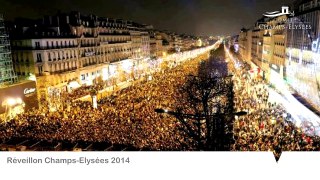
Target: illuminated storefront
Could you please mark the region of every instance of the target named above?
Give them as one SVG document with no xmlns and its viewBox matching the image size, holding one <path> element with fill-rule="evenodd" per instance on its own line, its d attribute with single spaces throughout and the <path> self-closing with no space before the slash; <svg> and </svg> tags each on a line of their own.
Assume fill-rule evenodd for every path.
<svg viewBox="0 0 320 180">
<path fill-rule="evenodd" d="M 318 59 L 314 59 L 309 55 L 313 53 L 314 52 L 310 52 L 300 51 L 300 54 L 298 55 L 299 59 L 295 58 L 297 56 L 293 56 L 293 51 L 299 51 L 297 50 L 291 50 L 293 49 L 289 50 L 289 55 L 288 62 L 286 70 L 286 77 L 287 81 L 300 95 L 304 97 L 309 101 L 319 107 L 320 107 L 319 84 L 319 71 L 320 71 L 319 67 L 316 62 L 315 64 L 314 62 L 320 60 Z"/>
<path fill-rule="evenodd" d="M 33 108 L 38 108 L 37 91 L 36 87 L 36 83 L 33 81 L 26 81 L 3 88 L 1 88 L 0 95 L 0 102 L 1 100 L 0 109 L 1 119 L 8 119 L 12 118 L 16 115 L 25 111 L 27 111 Z"/>
<path fill-rule="evenodd" d="M 286 57 L 286 61 L 285 78 L 288 84 L 302 96 L 311 103 L 318 109 L 320 106 L 320 80 L 319 76 L 320 70 L 319 64 L 320 60 L 319 42 L 320 32 L 319 22 L 320 18 L 320 11 L 316 10 L 316 11 L 307 12 L 290 19 L 289 27 L 294 27 L 294 25 L 303 25 L 307 24 L 312 28 L 308 29 L 287 29 L 287 40 Z"/>
<path fill-rule="evenodd" d="M 274 64 L 270 64 L 270 84 L 272 84 L 275 88 L 280 89 L 284 89 L 284 88 L 286 89 L 287 88 L 285 82 L 284 83 L 283 71 L 284 67 L 282 66 L 281 66 Z"/>
</svg>

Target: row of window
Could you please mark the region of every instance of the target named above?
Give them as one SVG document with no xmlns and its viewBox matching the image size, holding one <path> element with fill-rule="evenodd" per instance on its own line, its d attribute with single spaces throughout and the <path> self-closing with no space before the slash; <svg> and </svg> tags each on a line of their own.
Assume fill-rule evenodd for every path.
<svg viewBox="0 0 320 180">
<path fill-rule="evenodd" d="M 70 59 L 76 57 L 76 51 L 74 50 L 70 50 L 72 51 L 61 51 L 51 52 L 47 52 L 48 60 L 49 61 L 61 60 L 66 59 Z M 119 47 L 119 48 L 105 50 L 101 53 L 104 54 L 108 53 L 126 52 L 130 52 L 133 50 L 130 48 L 123 48 Z M 37 53 L 36 56 L 36 62 L 40 63 L 41 62 L 43 61 L 42 55 L 41 53 Z M 83 51 L 85 52 L 80 54 L 84 54 L 88 52 L 94 52 L 94 50 L 92 49 L 90 50 L 88 49 Z M 16 59 L 18 63 L 19 62 L 18 57 L 18 55 L 16 55 Z M 23 59 L 23 53 L 21 53 L 21 59 Z M 95 52 L 94 55 L 96 54 Z M 99 52 L 98 54 L 100 54 Z"/>
<path fill-rule="evenodd" d="M 122 47 L 118 46 L 120 47 L 107 48 L 103 48 L 96 50 L 94 49 L 96 48 L 91 48 L 85 49 L 80 51 L 81 54 L 88 52 L 100 52 L 102 54 L 110 53 L 123 52 L 131 52 L 133 48 L 131 47 L 124 47 L 120 46 Z"/>
<path fill-rule="evenodd" d="M 284 42 L 275 42 L 275 45 L 284 46 L 285 45 Z"/>
<path fill-rule="evenodd" d="M 46 41 L 46 47 L 49 48 L 65 47 L 72 47 L 76 45 L 75 41 L 71 40 L 73 41 L 69 40 L 67 41 L 65 40 L 64 42 L 62 41 L 61 40 L 59 44 L 59 41 L 55 41 L 55 44 L 54 41 Z M 40 48 L 40 42 L 35 42 L 36 48 Z"/>
<path fill-rule="evenodd" d="M 77 66 L 76 61 L 71 61 L 73 62 L 67 62 L 59 63 L 49 64 L 49 68 L 50 72 L 57 72 L 72 70 L 77 68 Z"/>
<path fill-rule="evenodd" d="M 76 56 L 76 52 L 75 50 L 72 50 L 68 51 L 63 51 L 49 52 L 47 53 L 48 57 L 48 61 L 57 60 L 68 59 L 75 58 Z M 37 55 L 37 62 L 38 60 L 38 55 L 41 56 L 41 55 L 39 52 Z M 40 59 L 41 61 L 41 58 Z"/>
<path fill-rule="evenodd" d="M 35 48 L 39 49 L 42 48 L 60 48 L 73 47 L 77 45 L 77 44 L 75 40 L 66 40 L 62 41 L 52 40 L 48 40 L 44 42 L 46 43 L 42 45 L 41 45 L 40 41 L 35 41 Z M 13 41 L 12 44 L 12 46 L 19 47 L 25 46 L 22 41 Z"/>
<path fill-rule="evenodd" d="M 95 25 L 102 26 L 109 26 L 121 28 L 126 27 L 126 25 L 124 24 L 114 23 L 102 21 L 97 21 L 99 22 L 94 22 Z M 89 24 L 89 21 L 82 21 L 81 23 L 81 20 L 78 20 L 79 25 L 80 23 L 84 26 L 89 26 L 90 22 Z"/>
<path fill-rule="evenodd" d="M 282 54 L 274 53 L 275 56 L 280 58 L 284 58 L 284 55 Z"/>
<path fill-rule="evenodd" d="M 100 41 L 103 42 L 119 42 L 130 41 L 130 36 L 122 37 L 116 37 L 112 36 L 114 37 L 100 37 Z"/>
</svg>

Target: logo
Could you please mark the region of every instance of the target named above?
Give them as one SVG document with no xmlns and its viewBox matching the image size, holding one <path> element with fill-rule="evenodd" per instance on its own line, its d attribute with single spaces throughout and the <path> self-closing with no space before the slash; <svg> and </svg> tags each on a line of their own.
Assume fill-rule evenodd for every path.
<svg viewBox="0 0 320 180">
<path fill-rule="evenodd" d="M 24 95 L 27 95 L 35 92 L 36 89 L 34 88 L 25 88 L 24 91 Z"/>
<path fill-rule="evenodd" d="M 278 17 L 284 15 L 289 15 L 293 16 L 295 15 L 293 10 L 292 12 L 289 11 L 289 7 L 287 6 L 282 6 L 282 12 L 278 11 L 271 12 L 267 12 L 264 14 L 263 15 L 267 17 Z"/>
<path fill-rule="evenodd" d="M 281 30 L 289 29 L 292 30 L 311 30 L 313 25 L 309 22 L 305 22 L 302 17 L 301 19 L 299 16 L 294 17 L 295 15 L 294 11 L 290 12 L 288 6 L 282 6 L 282 11 L 267 12 L 263 14 L 265 17 L 269 17 L 271 19 L 265 19 L 265 21 L 263 22 L 258 22 L 258 25 L 259 29 L 265 30 L 269 30 L 273 29 L 274 30 L 278 30 L 281 34 Z M 270 22 L 275 22 L 273 23 L 268 23 Z M 280 18 L 275 18 L 278 17 Z"/>
</svg>

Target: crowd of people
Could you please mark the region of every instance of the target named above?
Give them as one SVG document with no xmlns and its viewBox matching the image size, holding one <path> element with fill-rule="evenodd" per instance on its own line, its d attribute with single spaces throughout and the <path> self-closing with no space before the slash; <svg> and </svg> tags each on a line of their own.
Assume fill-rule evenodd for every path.
<svg viewBox="0 0 320 180">
<path fill-rule="evenodd" d="M 317 136 L 308 136 L 300 127 L 296 127 L 290 114 L 286 112 L 284 107 L 280 104 L 270 102 L 268 90 L 268 86 L 261 77 L 250 78 L 247 70 L 249 65 L 244 63 L 243 62 L 241 68 L 236 68 L 231 62 L 228 68 L 236 74 L 235 83 L 235 102 L 237 110 L 246 110 L 249 115 L 238 117 L 234 124 L 234 136 L 236 141 L 233 147 L 233 150 L 240 151 L 273 151 L 278 157 L 281 151 L 320 151 L 320 138 Z"/>
<path fill-rule="evenodd" d="M 56 140 L 76 142 L 80 140 L 90 142 L 109 142 L 113 144 L 119 144 L 128 145 L 143 149 L 162 150 L 193 150 L 195 146 L 193 141 L 188 138 L 179 128 L 180 124 L 175 118 L 168 115 L 160 115 L 155 112 L 155 108 L 163 108 L 174 109 L 178 87 L 184 83 L 185 77 L 190 74 L 196 73 L 198 64 L 202 57 L 188 61 L 171 69 L 167 68 L 162 72 L 155 73 L 150 81 L 144 81 L 117 92 L 111 96 L 102 98 L 98 100 L 98 107 L 96 110 L 90 102 L 74 101 L 70 104 L 70 108 L 66 108 L 52 112 L 43 109 L 31 111 L 19 115 L 13 120 L 9 122 L 0 124 L 0 137 L 8 139 L 15 137 L 21 137 L 42 140 Z"/>
<path fill-rule="evenodd" d="M 155 108 L 175 109 L 179 99 L 179 89 L 184 83 L 188 75 L 197 73 L 199 63 L 203 60 L 205 56 L 201 56 L 195 59 L 189 60 L 173 68 L 167 68 L 160 72 L 154 72 L 152 80 L 140 82 L 117 92 L 112 95 L 98 100 L 98 108 L 93 108 L 92 103 L 83 101 L 70 101 L 69 107 L 60 109 L 52 112 L 45 108 L 29 111 L 19 115 L 9 122 L 0 123 L 0 136 L 3 141 L 15 137 L 20 137 L 39 140 L 49 140 L 75 142 L 79 141 L 94 142 L 106 142 L 114 144 L 130 145 L 139 149 L 162 150 L 195 150 L 197 145 L 195 141 L 189 137 L 181 130 L 182 124 L 173 117 L 165 114 L 159 114 L 155 113 Z M 238 151 L 266 151 L 293 150 L 320 150 L 319 137 L 308 136 L 290 121 L 290 117 L 280 105 L 269 102 L 268 88 L 261 79 L 247 79 L 245 64 L 238 70 L 233 63 L 229 60 L 228 71 L 234 73 L 235 95 L 235 107 L 237 111 L 247 110 L 248 114 L 237 118 L 234 124 L 234 133 L 235 143 L 231 150 Z M 90 88 L 83 88 L 67 97 L 71 99 L 90 92 Z"/>
</svg>

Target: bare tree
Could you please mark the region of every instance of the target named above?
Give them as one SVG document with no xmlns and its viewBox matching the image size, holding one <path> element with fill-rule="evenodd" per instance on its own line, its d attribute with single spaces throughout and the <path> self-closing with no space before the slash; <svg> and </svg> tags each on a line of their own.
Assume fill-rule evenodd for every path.
<svg viewBox="0 0 320 180">
<path fill-rule="evenodd" d="M 181 129 L 198 144 L 199 150 L 230 150 L 230 146 L 233 142 L 232 141 L 233 137 L 232 133 L 233 125 L 233 115 L 230 115 L 234 112 L 233 105 L 233 87 L 232 76 L 228 76 L 227 64 L 222 57 L 225 54 L 220 51 L 223 51 L 223 47 L 220 47 L 216 53 L 210 55 L 214 56 L 207 61 L 202 61 L 199 65 L 199 70 L 197 76 L 192 75 L 188 76 L 184 85 L 179 90 L 179 102 L 177 105 L 176 110 L 177 114 L 175 115 L 181 124 Z"/>
</svg>

